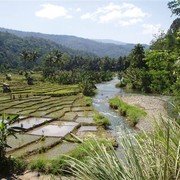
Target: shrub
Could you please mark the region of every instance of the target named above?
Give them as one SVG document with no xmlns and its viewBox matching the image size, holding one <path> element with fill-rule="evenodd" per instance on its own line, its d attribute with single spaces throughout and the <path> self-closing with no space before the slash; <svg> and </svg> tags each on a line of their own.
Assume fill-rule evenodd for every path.
<svg viewBox="0 0 180 180">
<path fill-rule="evenodd" d="M 6 80 L 11 81 L 12 79 L 12 78 L 11 74 L 6 74 Z"/>
<path fill-rule="evenodd" d="M 98 113 L 96 114 L 95 114 L 93 118 L 95 122 L 97 125 L 106 127 L 110 125 L 110 123 L 109 119 Z"/>
<path fill-rule="evenodd" d="M 43 159 L 39 159 L 32 161 L 30 164 L 30 169 L 34 171 L 35 170 L 41 172 L 46 172 L 47 161 Z"/>
<path fill-rule="evenodd" d="M 126 87 L 127 83 L 127 81 L 123 79 L 124 80 L 122 80 L 118 83 L 116 85 L 117 88 L 121 88 Z"/>
<path fill-rule="evenodd" d="M 23 172 L 25 171 L 23 170 L 25 170 L 27 166 L 26 162 L 20 159 L 16 158 L 8 157 L 10 158 L 0 159 L 0 175 L 5 176 L 12 173 L 19 174 Z"/>
<path fill-rule="evenodd" d="M 33 85 L 34 84 L 34 80 L 33 77 L 29 76 L 27 78 L 27 84 L 29 85 Z"/>
<path fill-rule="evenodd" d="M 116 109 L 118 109 L 119 105 L 120 107 L 120 102 L 118 98 L 113 98 L 109 100 L 109 104 L 111 108 Z"/>
<path fill-rule="evenodd" d="M 18 158 L 11 158 L 12 163 L 11 168 L 13 168 L 12 171 L 14 173 L 19 174 L 25 171 L 26 167 L 27 167 L 27 163 L 23 160 Z"/>
<path fill-rule="evenodd" d="M 87 81 L 83 81 L 80 86 L 82 91 L 83 95 L 88 96 L 94 96 L 95 94 L 96 87 L 94 83 L 92 81 L 86 80 Z"/>
<path fill-rule="evenodd" d="M 85 97 L 86 106 L 92 106 L 92 102 L 93 102 L 91 97 L 89 97 L 85 96 L 84 99 Z"/>
</svg>

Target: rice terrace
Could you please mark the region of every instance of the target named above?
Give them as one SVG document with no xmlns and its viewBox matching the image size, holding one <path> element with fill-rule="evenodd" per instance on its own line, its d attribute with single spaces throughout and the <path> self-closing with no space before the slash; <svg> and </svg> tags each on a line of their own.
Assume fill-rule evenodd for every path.
<svg viewBox="0 0 180 180">
<path fill-rule="evenodd" d="M 10 126 L 23 127 L 25 132 L 18 135 L 16 140 L 13 136 L 8 137 L 8 144 L 11 144 L 12 148 L 7 149 L 7 153 L 17 157 L 22 156 L 31 159 L 42 150 L 44 149 L 45 153 L 41 153 L 45 157 L 51 158 L 57 155 L 55 151 L 65 153 L 75 148 L 77 139 L 75 139 L 73 143 L 73 137 L 83 137 L 87 133 L 91 132 L 96 134 L 99 127 L 97 125 L 93 119 L 95 113 L 85 97 L 80 93 L 77 85 L 60 85 L 38 82 L 33 86 L 28 86 L 23 80 L 23 76 L 18 75 L 14 75 L 16 80 L 10 81 L 10 85 L 12 88 L 12 92 L 3 94 L 1 92 L 0 105 L 0 112 L 9 116 L 9 120 L 17 115 L 19 116 L 14 122 L 13 120 Z M 5 80 L 1 77 L 1 83 Z"/>
<path fill-rule="evenodd" d="M 79 0 L 60 1 L 34 1 L 0 0 L 0 7 L 0 139 L 0 179 L 25 180 L 48 180 L 52 179 L 73 180 L 180 180 L 180 57 L 180 0 L 160 0 L 156 1 L 148 0 L 144 1 L 140 0 L 83 1 Z"/>
</svg>

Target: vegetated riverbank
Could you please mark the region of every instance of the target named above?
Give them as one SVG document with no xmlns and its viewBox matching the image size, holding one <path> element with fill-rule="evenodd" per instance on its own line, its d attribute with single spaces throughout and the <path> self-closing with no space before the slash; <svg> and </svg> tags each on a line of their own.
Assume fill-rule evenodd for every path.
<svg viewBox="0 0 180 180">
<path fill-rule="evenodd" d="M 147 95 L 135 94 L 134 95 L 130 94 L 131 95 L 122 96 L 121 99 L 128 104 L 133 105 L 139 107 L 144 110 L 147 114 L 144 118 L 143 116 L 136 125 L 135 127 L 139 129 L 140 130 L 149 131 L 153 130 L 153 126 L 154 120 L 158 120 L 162 118 L 167 118 L 168 116 L 167 110 L 166 109 L 167 101 L 162 98 L 163 97 L 157 96 L 151 96 Z"/>
<path fill-rule="evenodd" d="M 126 118 L 121 115 L 109 107 L 109 99 L 116 97 L 120 97 L 123 101 L 129 105 L 136 106 L 146 112 L 147 114 L 146 116 L 142 116 L 139 120 L 135 127 L 141 130 L 150 131 L 152 130 L 152 124 L 154 120 L 155 119 L 159 119 L 159 117 L 164 116 L 162 117 L 167 117 L 168 115 L 166 105 L 167 107 L 168 97 L 164 96 L 139 94 L 139 93 L 126 92 L 124 89 L 120 88 L 119 89 L 116 85 L 119 81 L 117 77 L 113 77 L 115 78 L 111 81 L 104 83 L 97 84 L 98 93 L 93 99 L 93 104 L 94 108 L 105 116 L 110 120 L 111 124 L 110 128 L 113 135 L 118 136 L 124 132 L 131 131 L 132 129 L 126 121 Z"/>
<path fill-rule="evenodd" d="M 93 151 L 89 152 L 89 160 L 85 163 L 78 161 L 74 161 L 75 166 L 74 175 L 81 179 L 125 179 L 128 177 L 132 177 L 135 179 L 143 178 L 141 179 L 179 179 L 179 163 L 178 159 L 179 155 L 179 124 L 173 119 L 165 118 L 168 117 L 166 106 L 168 99 L 163 96 L 155 96 L 136 94 L 125 94 L 121 89 L 113 88 L 113 84 L 115 83 L 115 79 L 105 85 L 106 84 L 99 84 L 98 88 L 102 94 L 97 95 L 94 101 L 95 107 L 107 116 L 111 117 L 112 127 L 116 134 L 126 128 L 115 129 L 116 126 L 122 126 L 124 118 L 111 109 L 108 109 L 108 100 L 116 96 L 121 96 L 122 101 L 129 105 L 138 107 L 147 113 L 147 115 L 141 119 L 136 125 L 139 129 L 144 131 L 140 133 L 133 133 L 131 134 L 124 130 L 125 136 L 119 135 L 120 139 L 119 144 L 121 156 L 118 156 L 117 151 L 111 151 L 99 145 L 99 153 Z M 154 119 L 157 123 L 153 126 Z M 117 120 L 120 124 L 114 124 Z M 154 128 L 153 132 L 149 133 L 152 129 Z M 160 120 L 162 116 L 164 119 Z M 158 122 L 162 123 L 160 126 Z"/>
<path fill-rule="evenodd" d="M 138 123 L 141 118 L 146 116 L 147 114 L 142 108 L 132 105 L 130 105 L 126 103 L 119 97 L 117 97 L 110 99 L 109 102 L 110 107 L 118 111 L 122 116 L 126 117 L 126 120 L 127 118 L 129 124 L 134 127 Z"/>
</svg>

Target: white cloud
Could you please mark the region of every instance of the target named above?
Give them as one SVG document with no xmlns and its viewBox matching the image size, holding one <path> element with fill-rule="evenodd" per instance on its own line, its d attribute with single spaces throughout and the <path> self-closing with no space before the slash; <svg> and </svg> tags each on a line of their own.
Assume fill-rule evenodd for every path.
<svg viewBox="0 0 180 180">
<path fill-rule="evenodd" d="M 142 21 L 144 18 L 149 16 L 149 14 L 144 12 L 138 7 L 133 4 L 128 3 L 124 3 L 118 4 L 110 3 L 106 6 L 104 6 L 97 9 L 96 10 L 95 12 L 83 14 L 81 17 L 82 20 L 89 19 L 95 21 L 96 21 L 99 23 L 113 23 L 111 22 L 118 24 L 122 26 L 127 26 L 135 24 Z"/>
<path fill-rule="evenodd" d="M 161 25 L 159 24 L 154 25 L 152 24 L 144 24 L 142 25 L 143 29 L 143 34 L 149 34 L 153 35 L 159 33 L 161 28 Z"/>
<path fill-rule="evenodd" d="M 81 8 L 77 8 L 76 10 L 77 12 L 81 12 Z"/>
<path fill-rule="evenodd" d="M 61 17 L 68 18 L 72 18 L 72 17 L 69 13 L 67 9 L 66 9 L 62 6 L 55 5 L 51 4 L 45 4 L 41 5 L 42 9 L 38 10 L 40 11 L 35 12 L 35 15 L 38 17 L 50 19 L 50 20 Z"/>
</svg>

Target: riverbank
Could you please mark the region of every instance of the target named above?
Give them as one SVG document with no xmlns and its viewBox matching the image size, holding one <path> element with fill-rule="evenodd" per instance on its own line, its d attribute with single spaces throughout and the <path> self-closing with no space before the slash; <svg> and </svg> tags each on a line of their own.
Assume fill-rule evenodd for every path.
<svg viewBox="0 0 180 180">
<path fill-rule="evenodd" d="M 121 99 L 128 104 L 137 106 L 143 109 L 147 113 L 146 117 L 143 118 L 139 120 L 139 121 L 135 127 L 140 130 L 148 131 L 152 131 L 153 129 L 153 124 L 154 120 L 157 120 L 161 118 L 162 117 L 166 118 L 168 115 L 166 108 L 166 104 L 167 104 L 166 100 L 158 96 L 152 96 L 136 94 L 132 95 L 133 94 L 129 95 L 126 94 L 126 96 L 122 96 Z"/>
</svg>

